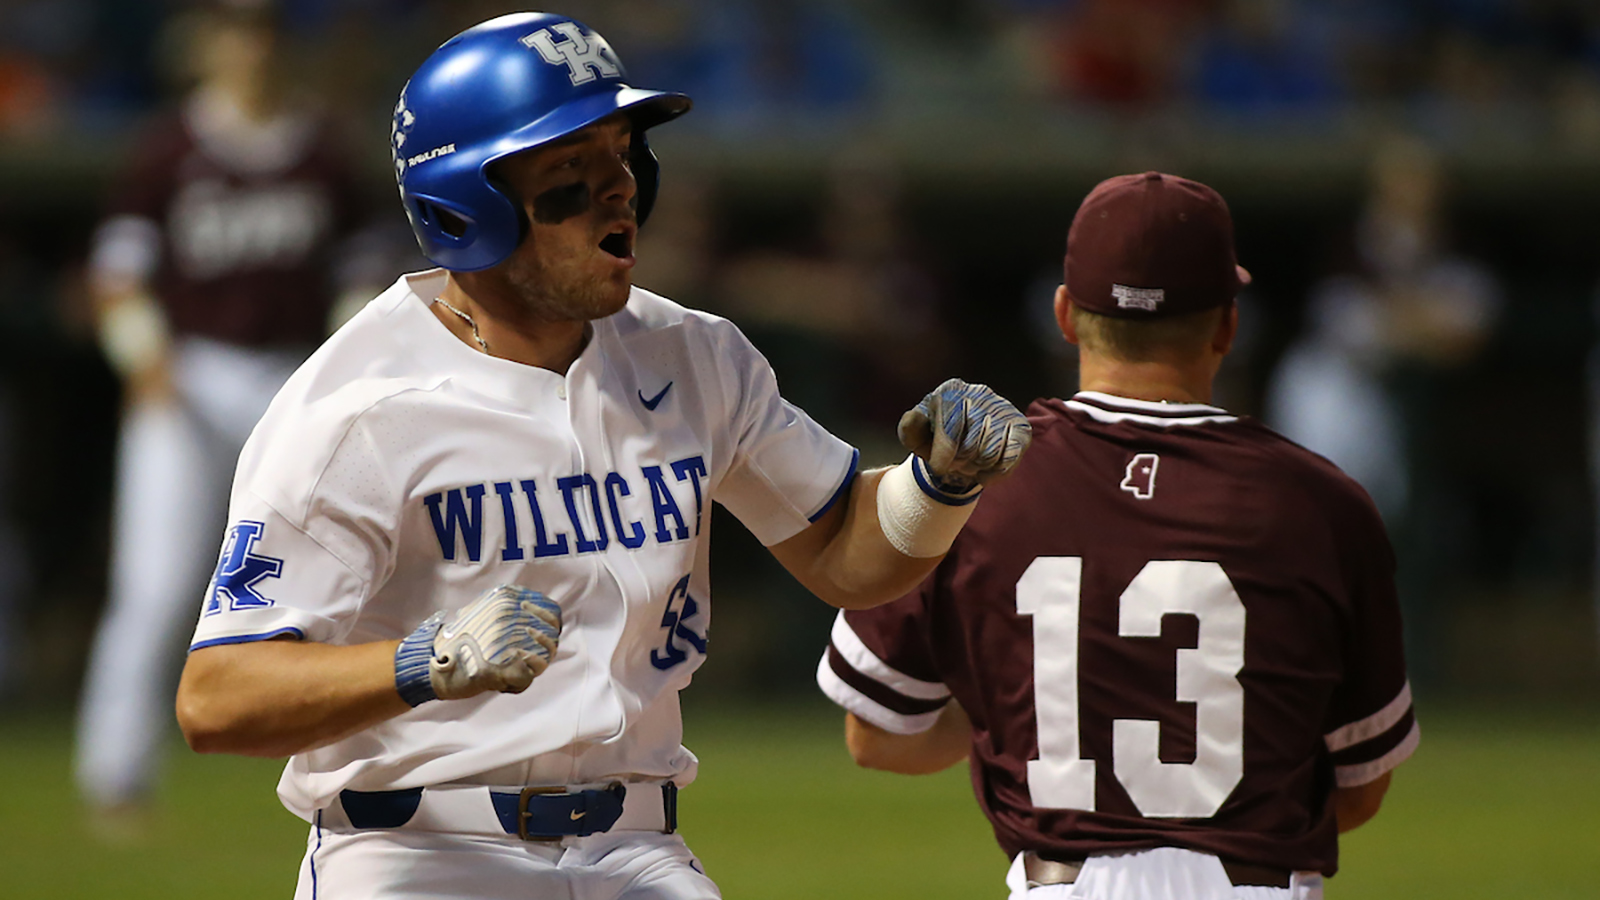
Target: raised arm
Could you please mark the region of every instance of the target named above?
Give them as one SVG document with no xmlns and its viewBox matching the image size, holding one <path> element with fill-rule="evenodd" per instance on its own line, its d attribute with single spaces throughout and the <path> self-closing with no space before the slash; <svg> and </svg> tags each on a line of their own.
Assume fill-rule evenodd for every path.
<svg viewBox="0 0 1600 900">
<path fill-rule="evenodd" d="M 169 370 L 171 343 L 166 316 L 151 292 L 150 281 L 160 258 L 162 238 L 159 224 L 148 216 L 123 214 L 104 221 L 95 232 L 89 263 L 88 284 L 94 308 L 99 342 L 105 357 L 123 381 L 126 396 L 137 401 L 152 401 L 170 394 Z"/>
<path fill-rule="evenodd" d="M 844 609 L 862 609 L 878 605 L 910 591 L 933 569 L 940 557 L 914 558 L 897 551 L 885 536 L 877 515 L 876 498 L 880 483 L 889 469 L 863 471 L 852 485 L 847 504 L 837 504 L 826 514 L 795 537 L 771 547 L 770 551 L 802 585 L 829 604 Z"/>
<path fill-rule="evenodd" d="M 970 515 L 984 484 L 1011 471 L 1031 441 L 1031 428 L 1022 413 L 988 387 L 950 379 L 902 417 L 898 437 L 914 454 L 898 467 L 862 473 L 853 484 L 847 502 L 836 507 L 799 534 L 770 548 L 776 558 L 806 587 L 829 604 L 846 609 L 862 609 L 886 603 L 908 592 L 935 567 Z"/>
</svg>

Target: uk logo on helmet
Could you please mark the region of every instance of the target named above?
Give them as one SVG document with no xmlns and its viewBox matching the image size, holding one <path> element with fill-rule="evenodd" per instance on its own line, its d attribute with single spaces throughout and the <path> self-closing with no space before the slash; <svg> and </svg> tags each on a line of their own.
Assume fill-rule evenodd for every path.
<svg viewBox="0 0 1600 900">
<path fill-rule="evenodd" d="M 406 105 L 403 93 L 394 110 L 391 132 L 392 155 L 398 176 L 403 174 L 406 164 L 406 157 L 402 151 L 408 137 L 416 121 L 416 116 Z"/>
<path fill-rule="evenodd" d="M 537 51 L 546 64 L 568 66 L 571 83 L 575 86 L 587 83 L 599 78 L 613 78 L 621 76 L 621 66 L 615 54 L 602 37 L 592 32 L 586 32 L 575 22 L 558 22 L 548 28 L 542 28 L 519 39 L 522 44 Z M 567 39 L 558 44 L 552 31 Z"/>
</svg>

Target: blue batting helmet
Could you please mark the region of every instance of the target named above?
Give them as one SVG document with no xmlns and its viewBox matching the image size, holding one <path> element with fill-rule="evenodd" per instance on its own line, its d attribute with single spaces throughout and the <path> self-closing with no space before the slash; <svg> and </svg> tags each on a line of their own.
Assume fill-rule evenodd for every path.
<svg viewBox="0 0 1600 900">
<path fill-rule="evenodd" d="M 394 116 L 391 134 L 392 156 L 402 202 L 424 256 L 450 270 L 471 271 L 492 267 L 507 258 L 523 238 L 527 224 L 520 200 L 496 185 L 488 170 L 495 161 L 570 134 L 620 110 L 629 114 L 634 126 L 631 166 L 637 185 L 637 220 L 643 224 L 655 199 L 660 169 L 642 134 L 646 129 L 681 115 L 692 106 L 687 95 L 631 88 L 620 60 L 602 37 L 575 19 L 544 13 L 518 13 L 495 18 L 464 31 L 440 46 L 418 69 L 402 91 Z"/>
</svg>

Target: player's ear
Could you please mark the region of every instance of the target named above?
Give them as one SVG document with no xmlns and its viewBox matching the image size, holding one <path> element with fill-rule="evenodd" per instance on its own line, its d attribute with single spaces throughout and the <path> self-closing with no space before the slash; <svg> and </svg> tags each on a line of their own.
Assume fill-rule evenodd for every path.
<svg viewBox="0 0 1600 900">
<path fill-rule="evenodd" d="M 1230 351 L 1238 332 L 1238 308 L 1236 302 L 1229 302 L 1219 319 L 1212 338 L 1212 350 L 1221 357 Z"/>
<path fill-rule="evenodd" d="M 1057 286 L 1054 301 L 1054 314 L 1060 330 L 1067 342 L 1075 345 L 1079 343 L 1075 327 L 1072 320 L 1071 313 L 1073 306 L 1070 296 L 1064 284 Z"/>
</svg>

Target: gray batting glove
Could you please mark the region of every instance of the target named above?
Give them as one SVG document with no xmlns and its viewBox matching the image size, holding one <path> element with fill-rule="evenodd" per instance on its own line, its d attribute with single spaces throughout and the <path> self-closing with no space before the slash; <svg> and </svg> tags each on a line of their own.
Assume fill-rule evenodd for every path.
<svg viewBox="0 0 1600 900">
<path fill-rule="evenodd" d="M 950 378 L 903 415 L 897 427 L 900 442 L 924 462 L 932 486 L 949 495 L 960 495 L 1013 469 L 1031 442 L 1031 428 L 1025 416 L 1010 403 L 987 386 Z"/>
<path fill-rule="evenodd" d="M 431 616 L 400 644 L 395 656 L 396 690 L 412 707 L 433 699 L 463 699 L 489 690 L 520 694 L 546 669 L 557 648 L 561 626 L 561 612 L 558 604 L 536 591 L 514 585 L 502 585 L 492 589 L 448 616 L 442 610 Z"/>
</svg>

